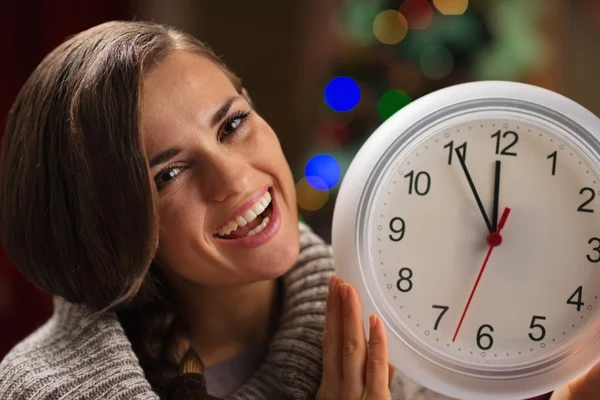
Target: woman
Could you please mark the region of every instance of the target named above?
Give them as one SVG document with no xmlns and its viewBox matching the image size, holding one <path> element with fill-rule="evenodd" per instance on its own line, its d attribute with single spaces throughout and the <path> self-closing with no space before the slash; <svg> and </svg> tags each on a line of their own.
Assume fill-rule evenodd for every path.
<svg viewBox="0 0 600 400">
<path fill-rule="evenodd" d="M 293 179 L 274 132 L 254 109 L 239 79 L 204 45 L 186 34 L 155 24 L 140 22 L 111 22 L 84 31 L 59 46 L 35 70 L 15 100 L 4 135 L 0 167 L 0 235 L 11 259 L 30 280 L 55 297 L 55 315 L 43 326 L 19 344 L 0 363 L 0 399 L 213 399 L 311 399 L 441 399 L 445 398 L 396 376 L 390 386 L 385 330 L 381 321 L 373 315 L 367 342 L 356 289 L 334 277 L 330 249 L 304 225 L 298 224 Z M 572 389 L 589 388 L 591 384 L 573 384 Z"/>
</svg>

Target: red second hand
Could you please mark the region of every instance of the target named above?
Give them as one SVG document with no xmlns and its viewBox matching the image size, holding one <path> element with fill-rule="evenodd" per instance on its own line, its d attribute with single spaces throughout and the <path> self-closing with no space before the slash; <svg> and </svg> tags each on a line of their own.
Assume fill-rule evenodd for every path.
<svg viewBox="0 0 600 400">
<path fill-rule="evenodd" d="M 454 342 L 457 336 L 466 314 L 479 282 L 487 264 L 491 255 L 493 249 L 497 246 L 501 244 L 502 240 L 500 233 L 503 228 L 510 213 L 511 209 L 506 206 L 501 216 L 498 226 L 497 231 L 492 233 L 488 237 L 488 242 L 490 246 L 487 253 L 469 297 L 466 305 L 459 322 L 453 337 L 452 342 Z"/>
</svg>

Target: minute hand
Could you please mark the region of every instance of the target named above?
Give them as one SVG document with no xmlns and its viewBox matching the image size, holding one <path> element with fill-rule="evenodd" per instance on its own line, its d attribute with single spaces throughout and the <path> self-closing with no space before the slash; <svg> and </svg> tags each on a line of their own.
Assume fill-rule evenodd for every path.
<svg viewBox="0 0 600 400">
<path fill-rule="evenodd" d="M 463 156 L 459 149 L 456 149 L 456 153 L 465 175 L 474 196 L 480 211 L 483 217 L 489 232 L 491 233 L 494 232 L 493 227 L 487 215 L 472 179 L 467 167 Z"/>
</svg>

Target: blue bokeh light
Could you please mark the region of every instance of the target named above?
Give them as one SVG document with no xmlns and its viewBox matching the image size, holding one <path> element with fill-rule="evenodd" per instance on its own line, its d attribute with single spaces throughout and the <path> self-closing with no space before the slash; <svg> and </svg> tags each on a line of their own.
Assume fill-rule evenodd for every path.
<svg viewBox="0 0 600 400">
<path fill-rule="evenodd" d="M 339 76 L 330 80 L 325 89 L 325 100 L 332 109 L 336 111 L 343 112 L 352 110 L 360 101 L 360 87 L 352 78 L 344 76 Z"/>
<path fill-rule="evenodd" d="M 311 158 L 307 163 L 305 169 L 305 175 L 307 180 L 311 186 L 318 190 L 327 190 L 333 188 L 339 181 L 341 173 L 341 169 L 339 164 L 335 158 L 327 154 L 320 154 Z"/>
</svg>

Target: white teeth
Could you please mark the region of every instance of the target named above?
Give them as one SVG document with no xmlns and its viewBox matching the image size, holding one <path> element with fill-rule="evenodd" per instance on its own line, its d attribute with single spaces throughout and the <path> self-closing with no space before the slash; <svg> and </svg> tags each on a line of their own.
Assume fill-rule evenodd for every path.
<svg viewBox="0 0 600 400">
<path fill-rule="evenodd" d="M 241 226 L 245 226 L 247 223 L 247 222 L 242 216 L 238 216 L 237 218 L 236 216 L 236 221 L 237 225 Z"/>
<path fill-rule="evenodd" d="M 255 214 L 259 215 L 265 210 L 266 206 L 263 205 L 262 202 L 259 201 L 253 208 L 253 210 L 255 213 Z"/>
<path fill-rule="evenodd" d="M 258 217 L 270 204 L 272 199 L 270 193 L 267 191 L 261 198 L 256 201 L 252 207 L 245 211 L 241 216 L 237 216 L 234 220 L 229 221 L 217 230 L 215 233 L 221 236 L 229 235 L 231 232 L 236 230 L 240 226 L 244 226 Z M 250 231 L 247 236 L 253 236 L 265 227 L 268 222 L 269 218 L 265 217 L 259 226 Z"/>
<path fill-rule="evenodd" d="M 248 232 L 247 237 L 254 236 L 265 228 L 269 222 L 270 218 L 269 217 L 265 217 L 260 225 Z"/>
<path fill-rule="evenodd" d="M 244 219 L 248 222 L 252 222 L 257 216 L 257 214 L 251 210 L 246 210 L 242 215 Z"/>
</svg>

